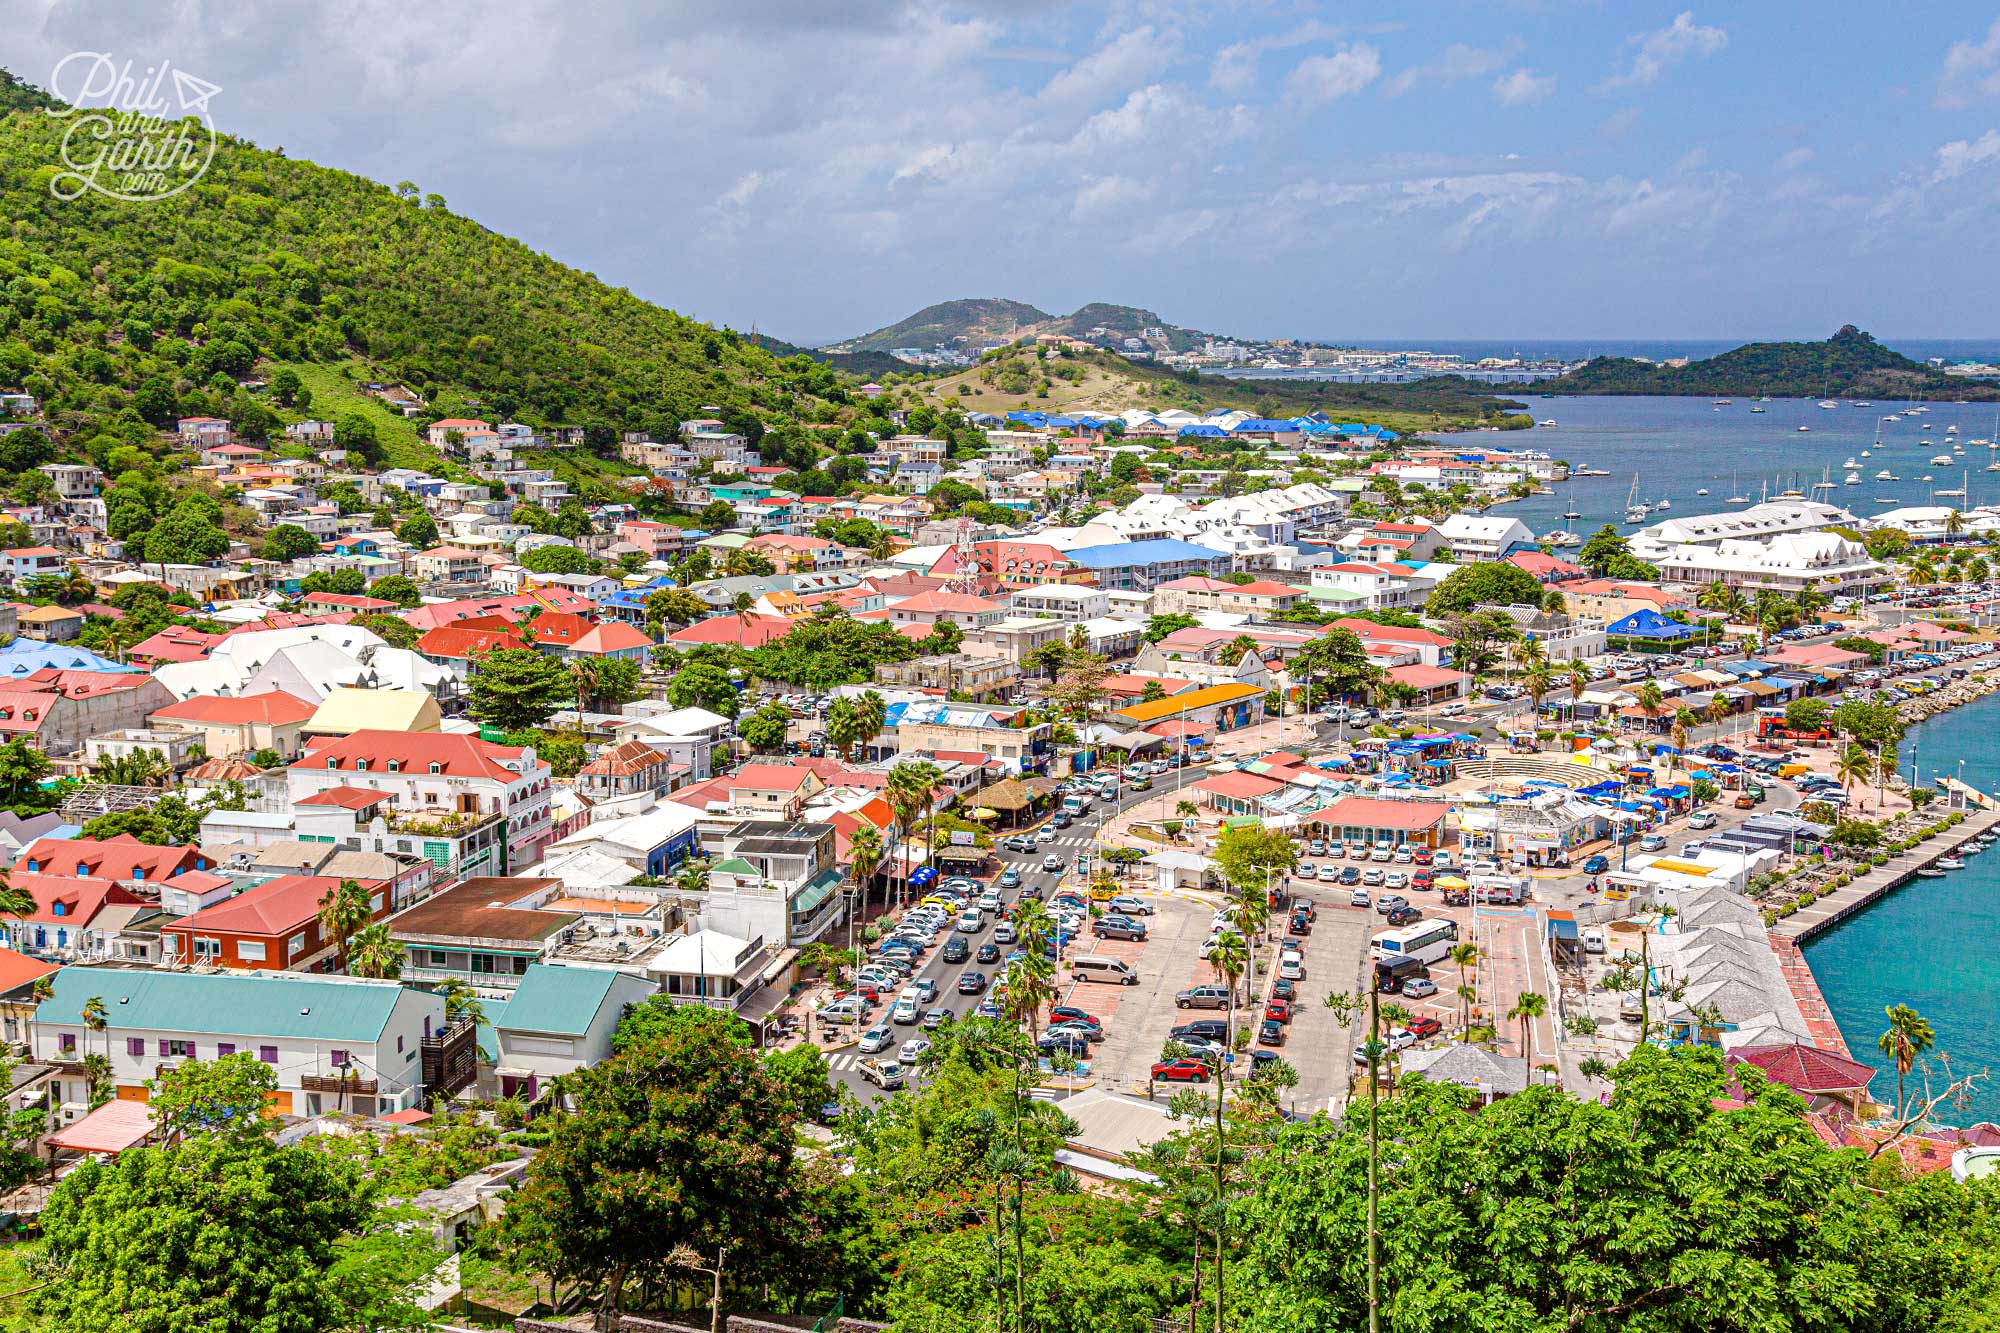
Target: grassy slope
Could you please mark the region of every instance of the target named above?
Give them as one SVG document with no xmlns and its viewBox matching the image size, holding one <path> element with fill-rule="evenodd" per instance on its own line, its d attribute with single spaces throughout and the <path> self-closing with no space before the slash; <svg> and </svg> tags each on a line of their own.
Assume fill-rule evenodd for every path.
<svg viewBox="0 0 2000 1333">
<path fill-rule="evenodd" d="M 339 367 L 311 362 L 270 363 L 264 371 L 268 375 L 284 364 L 294 370 L 313 396 L 309 414 L 315 419 L 334 420 L 346 411 L 360 412 L 373 423 L 390 466 L 433 470 L 451 466 L 424 440 L 415 421 L 405 418 L 362 390 L 343 370 L 351 370 L 361 379 L 379 379 L 384 374 L 352 361 Z"/>
</svg>

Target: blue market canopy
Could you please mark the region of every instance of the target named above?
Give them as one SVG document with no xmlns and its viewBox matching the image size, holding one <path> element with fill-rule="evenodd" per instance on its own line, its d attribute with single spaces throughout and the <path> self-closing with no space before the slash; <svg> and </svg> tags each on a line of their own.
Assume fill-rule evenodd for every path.
<svg viewBox="0 0 2000 1333">
<path fill-rule="evenodd" d="M 1606 627 L 1606 633 L 1612 636 L 1664 641 L 1685 639 L 1693 636 L 1693 631 L 1687 626 L 1668 619 L 1655 610 L 1640 609 Z"/>
</svg>

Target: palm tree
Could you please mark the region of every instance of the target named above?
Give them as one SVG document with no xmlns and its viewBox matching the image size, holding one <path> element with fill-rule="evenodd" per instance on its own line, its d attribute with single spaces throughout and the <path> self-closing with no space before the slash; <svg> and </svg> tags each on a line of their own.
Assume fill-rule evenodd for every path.
<svg viewBox="0 0 2000 1333">
<path fill-rule="evenodd" d="M 1943 529 L 1948 541 L 1954 539 L 1964 530 L 1964 517 L 1956 508 L 1948 510 L 1943 523 Z"/>
<path fill-rule="evenodd" d="M 1733 590 L 1720 578 L 1709 583 L 1697 597 L 1697 605 L 1703 609 L 1726 612 L 1730 609 L 1734 598 Z"/>
<path fill-rule="evenodd" d="M 1705 711 L 1707 720 L 1711 725 L 1720 726 L 1727 717 L 1730 711 L 1728 702 L 1719 692 L 1712 695 Z"/>
<path fill-rule="evenodd" d="M 1216 1069 L 1216 1095 L 1213 1124 L 1215 1140 L 1213 1188 L 1218 1211 L 1215 1232 L 1215 1331 L 1222 1333 L 1225 1290 L 1223 1228 L 1220 1206 L 1225 1195 L 1225 1160 L 1223 1122 L 1225 1083 L 1222 1070 L 1227 1066 Z M 1234 1020 L 1236 985 L 1248 964 L 1249 950 L 1243 936 L 1234 930 L 1226 928 L 1219 932 L 1215 943 L 1206 952 L 1206 958 L 1221 977 L 1228 990 L 1225 1049 L 1233 1050 L 1235 1035 Z"/>
<path fill-rule="evenodd" d="M 1889 1026 L 1878 1040 L 1878 1050 L 1892 1060 L 1898 1072 L 1896 1115 L 1903 1115 L 1905 1082 L 1918 1057 L 1934 1046 L 1934 1033 L 1930 1024 L 1917 1011 L 1901 1004 L 1884 1007 Z"/>
<path fill-rule="evenodd" d="M 886 725 L 886 702 L 880 694 L 872 689 L 862 693 L 856 701 L 856 710 L 861 726 L 860 744 L 867 744 L 880 735 Z"/>
<path fill-rule="evenodd" d="M 1462 942 L 1451 946 L 1448 955 L 1453 963 L 1460 969 L 1461 975 L 1469 981 L 1478 963 L 1480 951 L 1476 943 Z M 1460 986 L 1460 996 L 1462 1003 L 1462 1028 L 1470 1028 L 1470 1004 L 1476 997 L 1476 988 L 1468 984 Z"/>
<path fill-rule="evenodd" d="M 882 860 L 883 850 L 879 833 L 872 824 L 863 823 L 857 827 L 849 841 L 850 855 L 849 871 L 852 890 L 848 915 L 848 949 L 852 952 L 855 926 L 860 904 L 866 898 L 867 888 Z"/>
<path fill-rule="evenodd" d="M 1664 696 L 1656 683 L 1650 679 L 1641 684 L 1635 695 L 1638 706 L 1649 722 L 1656 719 L 1661 709 Z"/>
<path fill-rule="evenodd" d="M 466 1019 L 476 1024 L 485 1022 L 483 1005 L 471 983 L 463 978 L 451 977 L 436 984 L 434 989 L 444 1000 L 444 1019 L 447 1030 Z"/>
<path fill-rule="evenodd" d="M 853 751 L 864 740 L 864 724 L 855 700 L 843 697 L 834 700 L 828 707 L 825 719 L 825 729 L 828 742 L 851 763 L 855 757 Z"/>
<path fill-rule="evenodd" d="M 106 1060 L 109 1056 L 108 1013 L 102 997 L 93 995 L 84 1002 L 80 1009 L 80 1017 L 83 1024 L 89 1032 L 106 1034 Z"/>
<path fill-rule="evenodd" d="M 570 673 L 576 694 L 578 717 L 590 710 L 590 704 L 602 691 L 602 679 L 600 662 L 589 658 L 580 658 L 570 664 Z"/>
<path fill-rule="evenodd" d="M 1851 793 L 1856 784 L 1866 782 L 1874 771 L 1874 758 L 1859 744 L 1849 743 L 1839 754 L 1836 767 L 1836 775 L 1845 791 Z"/>
<path fill-rule="evenodd" d="M 1519 1019 L 1521 1024 L 1521 1053 L 1524 1060 L 1531 1058 L 1530 1025 L 1533 1020 L 1542 1016 L 1547 1012 L 1547 998 L 1538 992 L 1526 991 L 1519 995 L 1506 1016 L 1510 1019 Z"/>
<path fill-rule="evenodd" d="M 920 815 L 928 815 L 934 825 L 936 789 L 943 779 L 942 771 L 930 760 L 914 760 L 896 764 L 890 769 L 887 793 L 906 843 Z M 931 840 L 927 838 L 927 850 Z"/>
<path fill-rule="evenodd" d="M 0 920 L 10 920 L 18 924 L 24 924 L 27 917 L 38 911 L 38 904 L 33 894 L 12 884 L 6 867 L 0 865 Z M 21 941 L 13 940 L 17 948 Z M 9 939 L 14 933 L 9 931 Z"/>
<path fill-rule="evenodd" d="M 1676 758 L 1686 753 L 1690 730 L 1697 720 L 1692 712 L 1684 707 L 1677 709 L 1672 722 L 1670 735 L 1676 752 Z"/>
<path fill-rule="evenodd" d="M 322 937 L 335 946 L 338 970 L 345 972 L 348 968 L 350 940 L 374 915 L 368 896 L 354 879 L 344 879 L 319 900 L 317 917 Z"/>
<path fill-rule="evenodd" d="M 52 999 L 54 986 L 53 974 L 39 977 L 31 984 L 31 1001 L 38 1006 Z"/>
<path fill-rule="evenodd" d="M 1886 783 L 1897 774 L 1897 754 L 1893 745 L 1885 745 L 1876 752 L 1874 759 L 1877 790 L 1876 811 L 1879 815 L 1886 793 Z"/>
<path fill-rule="evenodd" d="M 1015 1080 L 1013 1118 L 1014 1137 L 1013 1160 L 1018 1163 L 1027 1161 L 1022 1129 L 1029 1100 L 1026 1085 L 1026 1064 L 1034 1059 L 1042 1016 L 1058 994 L 1054 981 L 1054 966 L 1045 953 L 1053 935 L 1054 922 L 1045 905 L 1034 899 L 1022 900 L 1015 920 L 1023 956 L 1008 966 L 1006 1011 L 1011 1022 L 1027 1026 L 1029 1042 L 1018 1048 L 1014 1064 Z M 1026 1171 L 1015 1170 L 1014 1224 L 1016 1257 L 1015 1290 L 1017 1328 L 1025 1325 L 1025 1234 L 1022 1214 Z"/>
<path fill-rule="evenodd" d="M 350 944 L 350 971 L 354 976 L 373 979 L 392 980 L 399 978 L 406 954 L 405 946 L 393 939 L 388 924 L 378 922 L 366 926 L 353 935 Z"/>
<path fill-rule="evenodd" d="M 1593 684 L 1593 678 L 1589 667 L 1583 659 L 1579 658 L 1571 662 L 1568 673 L 1568 683 L 1572 694 L 1571 707 L 1573 715 L 1577 705 L 1581 703 L 1581 695 Z"/>
<path fill-rule="evenodd" d="M 1531 703 L 1530 728 L 1539 725 L 1541 704 L 1545 696 L 1552 692 L 1555 687 L 1555 672 L 1546 660 L 1538 660 L 1531 665 L 1523 679 L 1523 684 Z"/>
</svg>

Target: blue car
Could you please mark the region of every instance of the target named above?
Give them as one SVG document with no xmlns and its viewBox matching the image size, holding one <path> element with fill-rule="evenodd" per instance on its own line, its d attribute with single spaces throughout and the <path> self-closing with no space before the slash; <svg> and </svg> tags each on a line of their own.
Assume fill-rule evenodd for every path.
<svg viewBox="0 0 2000 1333">
<path fill-rule="evenodd" d="M 1585 873 L 1595 875 L 1606 872 L 1610 867 L 1610 862 L 1608 857 L 1602 854 L 1597 854 L 1588 858 L 1583 864 L 1582 868 Z"/>
</svg>

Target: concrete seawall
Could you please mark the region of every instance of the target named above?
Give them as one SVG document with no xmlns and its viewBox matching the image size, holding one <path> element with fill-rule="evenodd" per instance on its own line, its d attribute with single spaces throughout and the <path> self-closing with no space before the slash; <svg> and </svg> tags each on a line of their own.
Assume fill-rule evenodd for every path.
<svg viewBox="0 0 2000 1333">
<path fill-rule="evenodd" d="M 2000 826 L 2000 814 L 1990 810 L 1968 810 L 1965 822 L 1902 853 L 1892 856 L 1886 864 L 1873 868 L 1849 884 L 1820 896 L 1813 904 L 1773 924 L 1770 932 L 1774 939 L 1789 941 L 1799 945 L 1916 877 L 1918 871 L 1945 858 L 1979 835 Z"/>
</svg>

